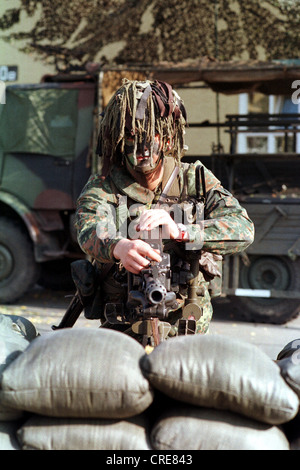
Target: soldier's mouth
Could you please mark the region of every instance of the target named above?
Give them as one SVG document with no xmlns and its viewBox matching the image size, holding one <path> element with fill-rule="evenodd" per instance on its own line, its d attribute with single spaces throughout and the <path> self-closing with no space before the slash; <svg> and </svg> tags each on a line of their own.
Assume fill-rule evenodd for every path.
<svg viewBox="0 0 300 470">
<path fill-rule="evenodd" d="M 142 161 L 146 160 L 145 161 L 149 160 L 150 156 L 149 152 L 145 152 L 145 155 L 142 155 L 140 154 L 136 156 L 137 160 L 138 161 Z"/>
</svg>

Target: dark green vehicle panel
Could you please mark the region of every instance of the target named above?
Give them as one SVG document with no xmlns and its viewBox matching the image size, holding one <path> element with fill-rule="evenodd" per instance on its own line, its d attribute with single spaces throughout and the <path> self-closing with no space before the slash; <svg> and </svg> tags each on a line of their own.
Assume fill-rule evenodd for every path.
<svg viewBox="0 0 300 470">
<path fill-rule="evenodd" d="M 94 84 L 43 84 L 39 85 L 7 87 L 7 100 L 5 106 L 1 106 L 0 123 L 0 190 L 16 195 L 23 202 L 31 209 L 53 210 L 74 209 L 76 199 L 83 185 L 90 173 L 90 168 L 88 164 L 89 148 L 93 127 L 93 114 L 95 91 Z"/>
<path fill-rule="evenodd" d="M 70 272 L 69 265 L 72 260 L 84 256 L 77 242 L 74 224 L 74 213 L 77 199 L 92 170 L 92 160 L 97 102 L 97 87 L 95 79 L 88 78 L 47 76 L 41 84 L 8 86 L 6 90 L 6 104 L 0 105 L 0 303 L 9 303 L 18 299 L 37 281 L 49 287 L 63 288 L 63 282 L 68 279 Z"/>
</svg>

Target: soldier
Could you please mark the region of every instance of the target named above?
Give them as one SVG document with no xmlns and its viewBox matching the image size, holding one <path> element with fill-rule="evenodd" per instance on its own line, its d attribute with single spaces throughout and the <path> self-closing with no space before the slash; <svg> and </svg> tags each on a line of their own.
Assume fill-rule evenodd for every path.
<svg viewBox="0 0 300 470">
<path fill-rule="evenodd" d="M 116 275 L 112 274 L 123 269 L 136 274 L 149 265 L 149 260 L 160 261 L 162 256 L 147 242 L 147 235 L 163 226 L 164 250 L 171 254 L 171 265 L 174 270 L 186 270 L 190 260 L 196 253 L 200 268 L 197 281 L 198 287 L 197 301 L 203 312 L 197 323 L 196 333 L 207 333 L 212 316 L 212 309 L 209 282 L 214 276 L 219 275 L 216 261 L 226 254 L 237 253 L 248 247 L 254 240 L 254 227 L 245 210 L 233 196 L 223 187 L 218 179 L 199 161 L 194 164 L 181 163 L 184 147 L 184 137 L 187 118 L 183 102 L 169 84 L 158 81 L 131 81 L 125 79 L 108 104 L 100 124 L 98 150 L 103 162 L 102 172 L 91 176 L 78 199 L 76 218 L 79 244 L 84 252 L 96 260 L 97 265 L 103 270 L 110 262 L 115 266 L 103 280 L 101 287 L 101 303 L 126 301 L 126 291 Z M 170 317 L 174 332 L 182 313 L 179 307 Z M 186 293 L 183 285 L 178 295 L 182 299 Z M 179 221 L 178 214 L 184 218 Z M 176 212 L 176 206 L 182 210 Z M 159 206 L 162 200 L 165 204 Z"/>
</svg>

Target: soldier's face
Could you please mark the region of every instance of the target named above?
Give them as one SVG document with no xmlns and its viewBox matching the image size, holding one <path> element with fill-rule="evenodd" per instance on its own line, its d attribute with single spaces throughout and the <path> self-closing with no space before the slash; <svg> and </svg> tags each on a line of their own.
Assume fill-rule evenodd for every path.
<svg viewBox="0 0 300 470">
<path fill-rule="evenodd" d="M 154 137 L 153 150 L 153 156 L 152 156 L 154 167 L 151 166 L 150 149 L 150 142 L 138 142 L 137 144 L 136 159 L 137 163 L 135 163 L 134 158 L 134 136 L 128 135 L 125 136 L 125 151 L 126 157 L 130 163 L 137 171 L 146 172 L 153 170 L 155 167 L 159 157 L 161 147 L 160 138 L 158 134 Z"/>
</svg>

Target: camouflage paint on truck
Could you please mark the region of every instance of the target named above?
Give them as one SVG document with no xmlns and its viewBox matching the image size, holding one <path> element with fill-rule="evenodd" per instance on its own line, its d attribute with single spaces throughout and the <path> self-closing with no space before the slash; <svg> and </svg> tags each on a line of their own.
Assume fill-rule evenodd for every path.
<svg viewBox="0 0 300 470">
<path fill-rule="evenodd" d="M 22 296 L 40 276 L 40 268 L 49 267 L 49 262 L 76 258 L 84 256 L 78 245 L 73 222 L 76 200 L 92 171 L 92 159 L 97 101 L 97 87 L 94 79 L 63 78 L 62 82 L 58 77 L 46 77 L 45 82 L 34 85 L 22 85 L 8 86 L 6 90 L 6 105 L 0 105 L 0 303 L 12 302 Z"/>
<path fill-rule="evenodd" d="M 65 232 L 66 214 L 74 211 L 76 200 L 91 171 L 90 146 L 93 129 L 93 119 L 95 100 L 95 83 L 45 83 L 37 85 L 17 86 L 7 87 L 7 98 L 6 105 L 1 107 L 0 122 L 0 201 L 16 212 L 24 222 L 36 247 L 37 262 L 52 258 L 51 251 L 62 250 L 57 240 L 57 231 Z"/>
</svg>

